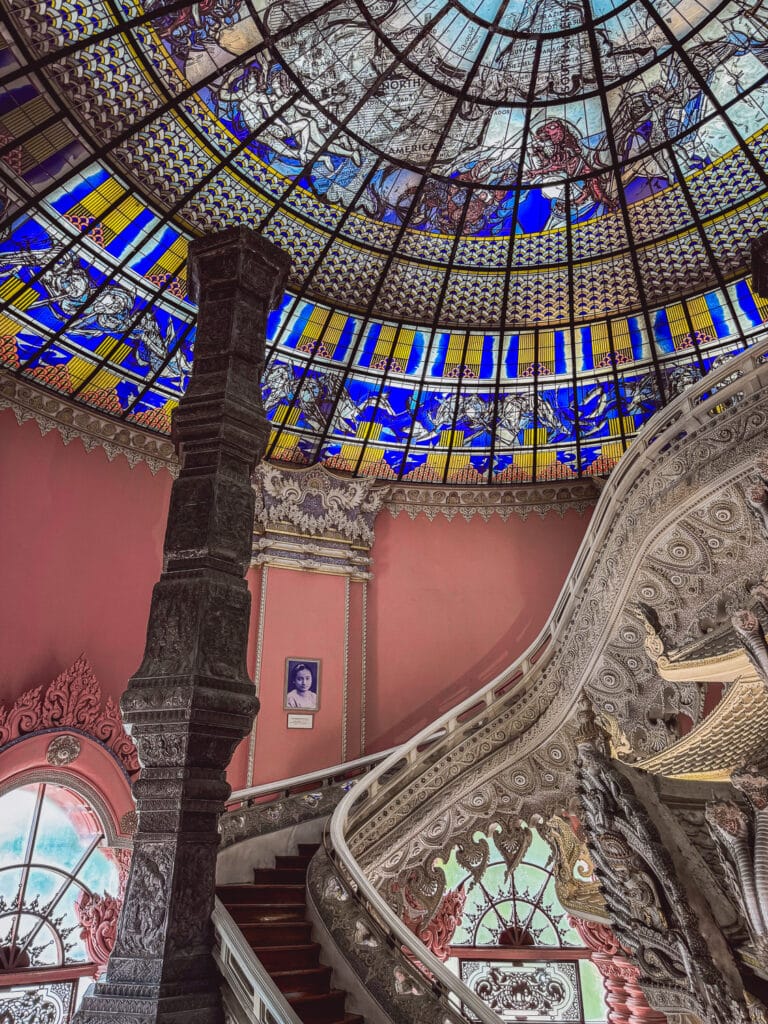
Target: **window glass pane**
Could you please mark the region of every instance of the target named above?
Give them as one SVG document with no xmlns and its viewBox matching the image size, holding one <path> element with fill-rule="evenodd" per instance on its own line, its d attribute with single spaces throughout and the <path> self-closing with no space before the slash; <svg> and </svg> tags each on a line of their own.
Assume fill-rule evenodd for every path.
<svg viewBox="0 0 768 1024">
<path fill-rule="evenodd" d="M 0 797 L 0 967 L 16 971 L 32 967 L 50 967 L 88 963 L 89 957 L 80 936 L 77 902 L 85 894 L 117 893 L 119 871 L 103 850 L 103 828 L 96 813 L 81 796 L 63 786 L 37 783 L 20 787 Z"/>
<path fill-rule="evenodd" d="M 579 967 L 584 1008 L 584 1017 L 586 1024 L 603 1024 L 606 1020 L 606 1008 L 603 979 L 595 965 L 589 960 L 580 960 Z"/>
<path fill-rule="evenodd" d="M 476 834 L 473 838 L 480 850 L 487 843 L 488 859 L 478 876 L 459 862 L 459 851 L 453 851 L 447 862 L 438 861 L 450 890 L 463 890 L 465 897 L 461 919 L 451 942 L 457 956 L 446 960 L 447 967 L 458 974 L 503 1020 L 535 1023 L 572 1021 L 581 1024 L 606 1024 L 607 1014 L 602 978 L 592 963 L 557 894 L 554 870 L 556 866 L 553 848 L 536 829 L 522 824 L 519 836 L 504 836 L 497 845 L 498 829 L 487 836 Z M 499 848 L 504 846 L 516 852 L 517 862 L 511 874 Z M 582 878 L 592 869 L 581 860 L 574 867 L 574 877 Z M 461 946 L 474 951 L 462 957 Z"/>
<path fill-rule="evenodd" d="M 41 814 L 33 860 L 46 863 L 69 872 L 75 868 L 87 848 L 101 832 L 98 820 L 83 801 L 75 794 L 58 786 L 47 786 Z"/>
<path fill-rule="evenodd" d="M 23 861 L 38 790 L 37 785 L 20 787 L 6 794 L 0 801 L 2 809 L 2 829 L 0 829 L 0 868 Z"/>
</svg>

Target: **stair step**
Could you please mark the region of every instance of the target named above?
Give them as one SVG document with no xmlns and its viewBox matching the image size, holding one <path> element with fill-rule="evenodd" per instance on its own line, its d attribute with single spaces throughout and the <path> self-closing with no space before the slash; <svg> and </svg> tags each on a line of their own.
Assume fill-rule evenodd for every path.
<svg viewBox="0 0 768 1024">
<path fill-rule="evenodd" d="M 304 882 L 300 884 L 236 884 L 217 887 L 217 895 L 227 907 L 238 905 L 253 904 L 264 905 L 283 905 L 288 904 L 299 905 L 305 903 L 306 886 Z"/>
<path fill-rule="evenodd" d="M 287 1000 L 301 1020 L 307 1024 L 327 1024 L 345 1017 L 345 1005 L 346 993 L 338 990 L 331 990 L 330 992 L 321 994 L 311 994 L 295 996 L 288 996 Z"/>
<path fill-rule="evenodd" d="M 268 904 L 234 904 L 227 908 L 234 921 L 239 925 L 282 921 L 289 922 L 306 921 L 306 904 L 287 904 L 270 903 Z"/>
<path fill-rule="evenodd" d="M 258 885 L 299 885 L 304 886 L 306 878 L 306 870 L 303 866 L 299 868 L 260 868 L 254 869 L 254 883 Z"/>
<path fill-rule="evenodd" d="M 330 993 L 331 973 L 331 967 L 319 965 L 315 967 L 309 968 L 272 971 L 271 976 L 277 986 L 285 995 L 326 994 Z"/>
<path fill-rule="evenodd" d="M 246 924 L 241 926 L 241 930 L 247 942 L 255 949 L 278 946 L 299 945 L 305 945 L 311 942 L 311 923 L 306 922 L 274 922 L 259 924 Z"/>
<path fill-rule="evenodd" d="M 298 851 L 299 855 L 312 857 L 316 851 L 320 848 L 320 843 L 314 844 L 298 843 Z"/>
<path fill-rule="evenodd" d="M 257 954 L 262 964 L 269 973 L 280 971 L 286 971 L 292 968 L 299 969 L 306 969 L 319 966 L 320 945 L 316 943 L 310 943 L 305 945 L 272 946 L 268 948 L 259 949 Z"/>
<path fill-rule="evenodd" d="M 312 858 L 312 854 L 278 855 L 275 859 L 275 868 L 280 869 L 287 868 L 300 869 L 305 872 Z"/>
</svg>

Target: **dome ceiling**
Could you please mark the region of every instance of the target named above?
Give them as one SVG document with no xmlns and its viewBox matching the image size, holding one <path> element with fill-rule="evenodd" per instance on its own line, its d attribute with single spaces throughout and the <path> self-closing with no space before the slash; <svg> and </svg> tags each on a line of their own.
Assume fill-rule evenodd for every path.
<svg viewBox="0 0 768 1024">
<path fill-rule="evenodd" d="M 234 223 L 249 223 L 292 255 L 291 290 L 269 324 L 270 358 L 263 386 L 274 458 L 393 478 L 471 484 L 563 479 L 608 471 L 649 414 L 719 360 L 744 347 L 768 318 L 768 304 L 752 293 L 746 274 L 750 238 L 764 230 L 768 170 L 768 7 L 750 2 L 607 0 L 211 0 L 114 4 L 109 0 L 0 0 L 9 12 L 0 63 L 0 184 L 3 224 L 0 246 L 0 361 L 14 371 L 132 423 L 166 432 L 193 357 L 194 311 L 185 290 L 187 238 Z"/>
</svg>

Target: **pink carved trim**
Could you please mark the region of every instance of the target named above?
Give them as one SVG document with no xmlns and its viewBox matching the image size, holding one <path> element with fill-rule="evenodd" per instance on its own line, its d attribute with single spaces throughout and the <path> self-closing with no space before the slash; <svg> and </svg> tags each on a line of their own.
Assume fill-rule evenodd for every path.
<svg viewBox="0 0 768 1024">
<path fill-rule="evenodd" d="M 42 686 L 31 689 L 22 694 L 12 706 L 0 705 L 0 749 L 18 738 L 51 728 L 74 728 L 93 737 L 105 745 L 119 760 L 130 775 L 140 768 L 135 747 L 123 727 L 118 707 L 110 697 L 104 701 L 100 687 L 86 658 L 81 654 L 73 665 L 54 679 L 43 693 Z"/>
<path fill-rule="evenodd" d="M 466 898 L 466 893 L 463 886 L 444 894 L 434 914 L 427 924 L 423 926 L 420 919 L 406 914 L 404 918 L 405 923 L 437 958 L 443 961 L 447 960 L 451 954 L 450 949 L 453 938 L 461 920 Z"/>
<path fill-rule="evenodd" d="M 116 864 L 119 873 L 118 890 L 117 896 L 105 893 L 101 896 L 82 892 L 75 903 L 75 911 L 81 928 L 80 937 L 84 943 L 90 960 L 98 966 L 97 977 L 104 973 L 116 939 L 117 925 L 125 894 L 132 853 L 131 848 L 119 848 L 109 847 L 103 851 Z"/>
<path fill-rule="evenodd" d="M 98 966 L 97 976 L 101 975 L 105 969 L 115 942 L 119 915 L 122 905 L 122 899 L 106 893 L 100 896 L 83 892 L 76 901 L 75 909 L 81 928 L 80 935 L 91 961 Z"/>
<path fill-rule="evenodd" d="M 591 921 L 569 914 L 568 921 L 572 928 L 576 930 L 586 947 L 595 953 L 601 953 L 611 956 L 621 955 L 624 951 L 609 926 L 605 924 Z"/>
</svg>

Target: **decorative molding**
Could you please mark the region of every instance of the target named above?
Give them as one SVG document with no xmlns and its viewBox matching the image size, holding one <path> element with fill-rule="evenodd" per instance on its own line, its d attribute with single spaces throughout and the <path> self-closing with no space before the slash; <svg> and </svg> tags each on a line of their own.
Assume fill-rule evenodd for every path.
<svg viewBox="0 0 768 1024">
<path fill-rule="evenodd" d="M 74 439 L 80 440 L 88 453 L 96 447 L 103 448 L 110 462 L 118 456 L 126 457 L 131 469 L 141 462 L 145 463 L 154 475 L 161 469 L 167 469 L 174 477 L 178 472 L 178 464 L 172 443 L 169 438 L 145 430 L 107 416 L 31 384 L 7 372 L 0 370 L 0 410 L 7 408 L 13 411 L 19 425 L 29 420 L 35 420 L 43 437 L 52 430 L 57 430 L 66 446 Z"/>
<path fill-rule="evenodd" d="M 269 566 L 262 563 L 261 570 L 261 582 L 256 644 L 254 678 L 254 686 L 257 697 L 259 693 L 264 643 L 264 633 L 267 598 L 267 590 Z M 252 726 L 249 742 L 247 772 L 248 785 L 252 786 L 253 782 L 255 759 L 255 748 L 259 717 L 257 715 Z"/>
<path fill-rule="evenodd" d="M 90 960 L 97 965 L 97 976 L 103 974 L 115 943 L 118 920 L 123 901 L 121 897 L 105 893 L 101 895 L 82 891 L 75 904 L 75 910 L 80 928 L 80 937 L 84 944 Z"/>
<path fill-rule="evenodd" d="M 80 937 L 92 962 L 97 965 L 97 979 L 104 973 L 116 939 L 119 915 L 122 908 L 132 854 L 132 849 L 106 847 L 105 852 L 118 868 L 118 893 L 114 895 L 106 893 L 99 894 L 82 891 L 75 902 L 75 912 L 81 928 Z"/>
<path fill-rule="evenodd" d="M 351 779 L 324 785 L 318 784 L 318 789 L 286 796 L 276 800 L 241 807 L 235 810 L 226 812 L 219 818 L 219 830 L 221 837 L 220 850 L 249 839 L 279 831 L 306 822 L 328 817 L 354 783 Z"/>
<path fill-rule="evenodd" d="M 395 1024 L 466 1024 L 466 1018 L 446 1000 L 441 998 L 422 968 L 409 958 L 398 943 L 390 943 L 378 923 L 356 899 L 326 851 L 321 848 L 310 863 L 307 878 L 307 900 L 316 910 L 349 968 L 355 973 L 366 990 L 382 1009 L 384 1018 Z"/>
<path fill-rule="evenodd" d="M 451 944 L 457 929 L 461 923 L 463 911 L 465 906 L 467 894 L 463 884 L 456 889 L 444 892 L 434 913 L 430 917 L 426 910 L 416 917 L 411 913 L 415 908 L 407 908 L 404 914 L 404 922 L 427 948 L 441 961 L 446 961 L 451 955 Z"/>
<path fill-rule="evenodd" d="M 351 581 L 349 575 L 345 576 L 344 607 L 343 662 L 342 691 L 341 751 L 341 763 L 346 762 L 348 745 L 348 713 L 349 679 L 350 629 Z"/>
<path fill-rule="evenodd" d="M 137 773 L 140 767 L 135 746 L 124 729 L 118 707 L 111 698 L 103 699 L 101 688 L 85 656 L 81 654 L 72 666 L 53 680 L 44 691 L 42 686 L 28 690 L 19 697 L 13 705 L 0 705 L 0 750 L 20 739 L 43 731 L 72 729 L 91 737 L 107 748 L 120 762 L 128 774 Z M 57 764 L 66 764 L 75 759 L 76 753 L 66 761 L 48 761 Z"/>
<path fill-rule="evenodd" d="M 423 513 L 431 522 L 440 514 L 451 522 L 458 514 L 467 521 L 479 515 L 486 522 L 495 514 L 506 521 L 514 514 L 525 520 L 533 513 L 543 517 L 553 511 L 562 517 L 566 511 L 573 509 L 580 515 L 595 505 L 601 489 L 601 482 L 591 479 L 563 481 L 526 486 L 504 487 L 460 488 L 448 486 L 422 486 L 407 484 L 390 485 L 381 489 L 386 495 L 384 507 L 394 518 L 405 512 L 411 520 Z"/>
<path fill-rule="evenodd" d="M 255 526 L 252 563 L 343 574 L 355 579 L 369 579 L 370 549 L 374 540 L 374 521 L 384 502 L 385 490 L 376 484 L 375 480 L 338 477 L 320 465 L 298 470 L 263 464 L 257 469 L 253 479 L 256 496 Z"/>
<path fill-rule="evenodd" d="M 53 766 L 65 766 L 75 761 L 81 752 L 81 745 L 78 739 L 71 735 L 61 735 L 54 738 L 49 744 L 46 753 L 46 759 L 47 763 Z"/>
<path fill-rule="evenodd" d="M 361 694 L 360 717 L 360 755 L 364 756 L 366 752 L 366 726 L 367 704 L 367 636 L 368 624 L 367 620 L 368 610 L 368 580 L 363 580 L 361 584 L 362 588 L 361 633 Z"/>
<path fill-rule="evenodd" d="M 554 815 L 546 821 L 540 822 L 537 827 L 541 835 L 556 851 L 553 868 L 556 892 L 559 900 L 569 914 L 607 920 L 607 911 L 586 845 L 576 834 L 571 822 L 560 816 Z"/>
</svg>

